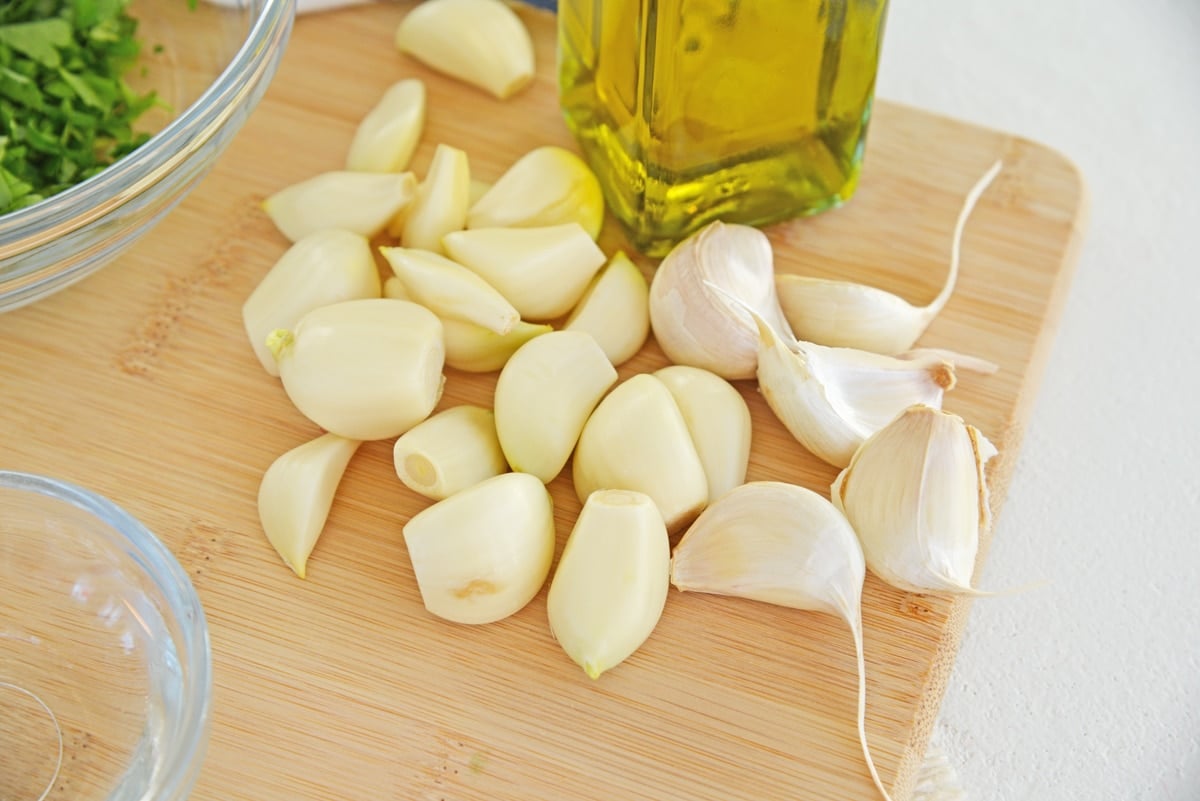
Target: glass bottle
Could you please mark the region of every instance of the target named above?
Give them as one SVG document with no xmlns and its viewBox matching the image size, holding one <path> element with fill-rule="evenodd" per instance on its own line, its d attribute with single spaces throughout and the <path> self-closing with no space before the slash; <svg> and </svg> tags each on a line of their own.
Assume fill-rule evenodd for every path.
<svg viewBox="0 0 1200 801">
<path fill-rule="evenodd" d="M 861 168 L 888 0 L 559 0 L 559 87 L 563 114 L 603 187 L 607 203 L 635 247 L 649 255 L 663 255 L 676 242 L 715 219 L 757 226 L 838 206 L 852 196 Z"/>
</svg>

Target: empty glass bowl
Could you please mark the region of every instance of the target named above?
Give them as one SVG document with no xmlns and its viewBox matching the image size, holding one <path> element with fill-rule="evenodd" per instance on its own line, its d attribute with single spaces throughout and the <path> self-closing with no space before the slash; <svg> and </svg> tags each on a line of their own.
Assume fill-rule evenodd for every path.
<svg viewBox="0 0 1200 801">
<path fill-rule="evenodd" d="M 143 92 L 154 88 L 169 107 L 141 119 L 139 129 L 158 132 L 143 146 L 90 179 L 24 209 L 0 215 L 0 312 L 23 305 L 63 288 L 98 269 L 144 234 L 190 191 L 228 145 L 267 89 L 290 35 L 296 0 L 221 0 L 220 4 L 182 0 L 131 0 L 128 11 L 139 20 L 139 37 L 143 43 L 141 66 L 127 77 L 132 85 Z"/>
<path fill-rule="evenodd" d="M 188 795 L 199 771 L 208 733 L 211 689 L 211 659 L 204 613 L 187 575 L 163 544 L 141 524 L 109 501 L 79 487 L 46 477 L 0 471 L 0 800 L 17 801 L 68 798 L 78 801 L 179 801 Z"/>
</svg>

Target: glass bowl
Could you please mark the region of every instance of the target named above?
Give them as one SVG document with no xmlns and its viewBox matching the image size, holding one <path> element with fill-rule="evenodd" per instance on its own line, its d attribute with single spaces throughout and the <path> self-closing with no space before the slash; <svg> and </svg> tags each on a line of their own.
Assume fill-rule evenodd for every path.
<svg viewBox="0 0 1200 801">
<path fill-rule="evenodd" d="M 153 88 L 172 110 L 157 110 L 138 121 L 140 130 L 156 131 L 150 141 L 90 179 L 28 207 L 0 216 L 0 311 L 12 309 L 55 292 L 97 270 L 148 231 L 194 187 L 232 140 L 260 99 L 272 78 L 291 32 L 296 0 L 221 0 L 220 4 L 182 0 L 131 0 L 128 12 L 139 20 L 138 36 L 143 44 L 140 66 L 127 77 L 131 85 L 142 92 Z"/>
<path fill-rule="evenodd" d="M 187 797 L 198 773 L 208 735 L 211 688 L 211 659 L 204 613 L 187 575 L 163 544 L 136 520 L 106 499 L 64 482 L 28 474 L 0 471 L 0 800 L 19 801 L 66 798 L 82 801 L 179 801 Z"/>
</svg>

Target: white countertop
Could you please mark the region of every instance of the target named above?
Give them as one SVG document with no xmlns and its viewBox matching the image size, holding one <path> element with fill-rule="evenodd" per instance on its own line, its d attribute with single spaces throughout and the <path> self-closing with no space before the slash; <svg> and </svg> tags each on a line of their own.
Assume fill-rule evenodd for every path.
<svg viewBox="0 0 1200 801">
<path fill-rule="evenodd" d="M 1054 147 L 1079 164 L 1091 192 L 1091 216 L 1070 294 L 1008 498 L 979 584 L 1001 589 L 1049 579 L 1037 589 L 974 602 L 936 734 L 970 801 L 1200 800 L 1200 488 L 1200 254 L 1200 3 L 1195 0 L 1010 0 L 928 0 L 891 4 L 877 95 L 1026 137 Z"/>
</svg>

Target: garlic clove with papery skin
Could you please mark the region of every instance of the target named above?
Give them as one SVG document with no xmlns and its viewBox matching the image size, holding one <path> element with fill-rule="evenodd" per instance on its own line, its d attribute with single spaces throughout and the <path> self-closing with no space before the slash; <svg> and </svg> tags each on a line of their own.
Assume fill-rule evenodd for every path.
<svg viewBox="0 0 1200 801">
<path fill-rule="evenodd" d="M 955 415 L 923 405 L 913 405 L 865 441 L 835 481 L 831 491 L 834 504 L 845 513 L 859 536 L 869 568 L 887 583 L 910 592 L 978 593 L 971 586 L 981 531 L 988 527 L 990 518 L 985 463 L 998 452 L 980 432 Z"/>
<path fill-rule="evenodd" d="M 658 266 L 651 283 L 649 300 L 650 320 L 656 340 L 673 363 L 699 367 L 731 380 L 754 378 L 758 357 L 758 335 L 750 309 L 766 320 L 774 329 L 791 338 L 791 330 L 780 307 L 775 288 L 773 257 L 770 243 L 764 233 L 750 226 L 726 224 L 716 221 L 676 245 Z"/>
<path fill-rule="evenodd" d="M 498 334 L 506 334 L 520 321 L 519 313 L 503 296 L 475 273 L 445 257 L 425 250 L 395 247 L 381 247 L 380 251 L 413 301 L 426 307 L 440 317 L 451 318 L 478 325 Z"/>
<path fill-rule="evenodd" d="M 388 88 L 377 103 L 359 123 L 347 154 L 346 170 L 384 173 L 402 171 L 407 168 L 423 131 L 426 113 L 426 92 L 424 83 L 417 79 L 403 79 Z"/>
<path fill-rule="evenodd" d="M 617 252 L 595 277 L 563 325 L 564 330 L 584 331 L 592 335 L 615 366 L 619 366 L 637 354 L 644 344 L 650 332 L 648 284 L 640 269 L 622 252 Z"/>
<path fill-rule="evenodd" d="M 331 229 L 342 229 L 370 238 L 382 232 L 390 220 L 409 204 L 416 195 L 418 183 L 412 173 L 375 173 L 344 171 L 333 171 L 320 174 L 280 190 L 263 201 L 262 208 L 284 236 L 295 242 L 315 232 Z"/>
<path fill-rule="evenodd" d="M 507 472 L 508 468 L 496 432 L 493 412 L 489 409 L 471 405 L 462 405 L 449 408 L 426 419 L 400 436 L 393 446 L 393 460 L 398 477 L 410 489 L 436 501 L 441 500 L 491 477 Z"/>
<path fill-rule="evenodd" d="M 514 163 L 469 210 L 467 225 L 468 229 L 504 227 L 540 227 L 576 222 L 595 240 L 603 224 L 605 205 L 598 179 L 585 162 L 576 154 L 558 146 L 542 146 L 528 152 Z"/>
</svg>

